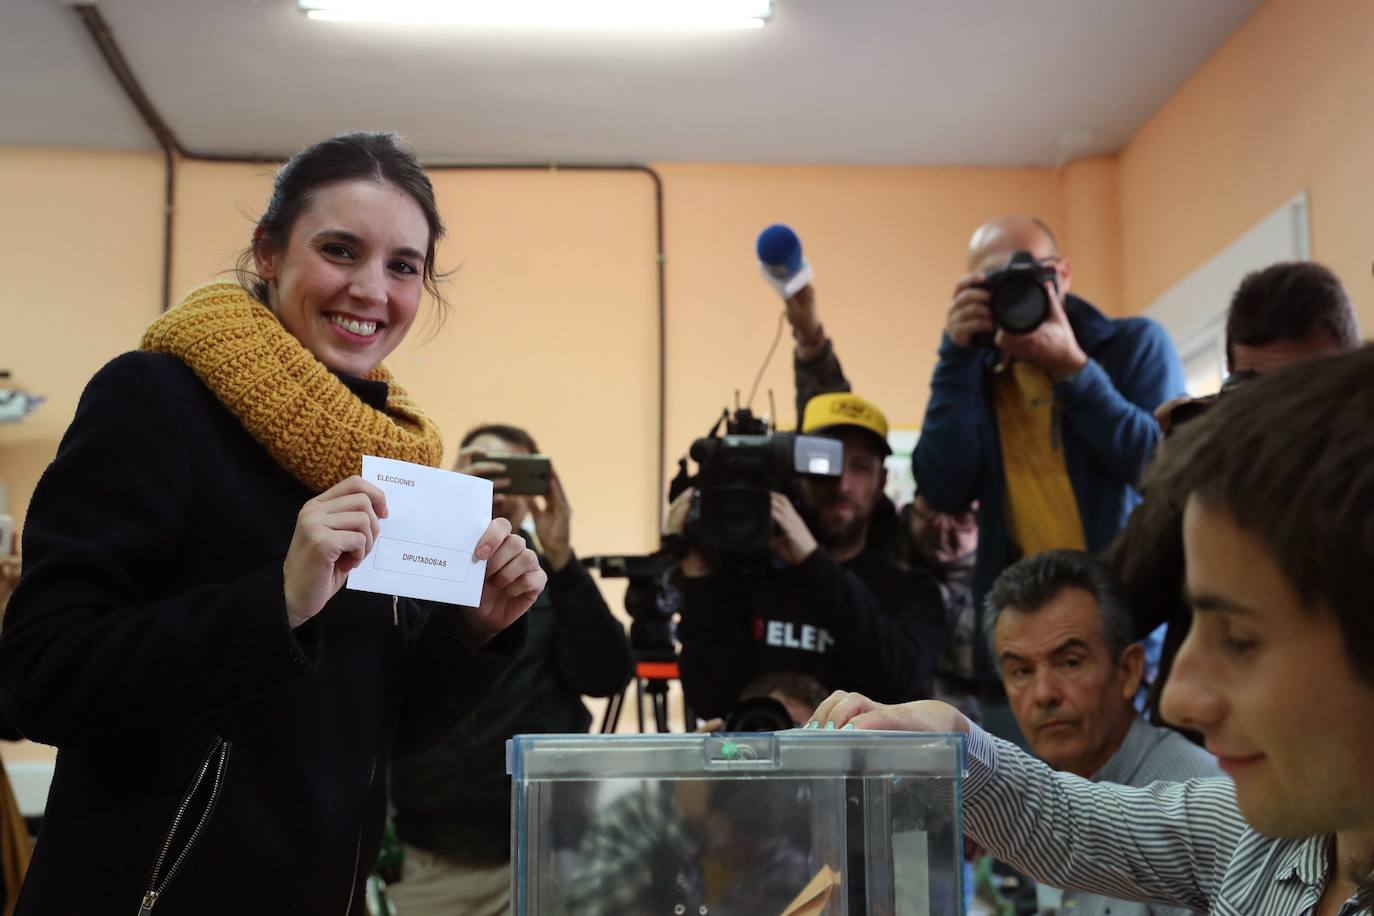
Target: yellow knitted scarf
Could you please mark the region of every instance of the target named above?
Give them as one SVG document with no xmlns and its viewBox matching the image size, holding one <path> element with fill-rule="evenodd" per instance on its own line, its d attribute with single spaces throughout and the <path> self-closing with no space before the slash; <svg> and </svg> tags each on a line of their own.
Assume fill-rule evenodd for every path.
<svg viewBox="0 0 1374 916">
<path fill-rule="evenodd" d="M 314 491 L 321 492 L 361 470 L 361 457 L 366 454 L 437 466 L 443 456 L 439 427 L 419 409 L 381 364 L 365 378 L 386 383 L 389 391 L 384 412 L 367 405 L 281 325 L 273 313 L 234 282 L 215 282 L 196 288 L 178 305 L 153 322 L 143 336 L 141 350 L 172 354 L 187 364 L 279 464 Z"/>
</svg>

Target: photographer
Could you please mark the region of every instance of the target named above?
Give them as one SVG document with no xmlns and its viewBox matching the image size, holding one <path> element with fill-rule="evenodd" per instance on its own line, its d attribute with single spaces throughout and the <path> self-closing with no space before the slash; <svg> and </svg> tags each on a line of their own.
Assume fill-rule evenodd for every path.
<svg viewBox="0 0 1374 916">
<path fill-rule="evenodd" d="M 551 470 L 547 497 L 502 493 L 510 482 L 502 457 L 538 453 L 537 445 L 526 431 L 512 426 L 491 425 L 471 430 L 464 438 L 454 470 L 494 479 L 493 515 L 507 519 L 516 533 L 532 517 L 540 562 L 549 576 L 549 586 L 530 610 L 527 643 L 508 676 L 489 701 L 450 730 L 434 747 L 394 760 L 391 797 L 397 832 L 405 847 L 402 882 L 388 888 L 401 916 L 466 913 L 496 916 L 509 911 L 510 782 L 505 772 L 505 741 L 516 734 L 587 732 L 592 719 L 581 697 L 618 694 L 630 677 L 632 662 L 623 626 L 611 613 L 596 584 L 573 553 L 570 540 L 571 508 L 558 475 Z"/>
<path fill-rule="evenodd" d="M 943 612 L 938 584 L 927 571 L 908 569 L 898 559 L 898 519 L 891 502 L 884 496 L 887 419 L 872 404 L 852 394 L 827 394 L 813 399 L 802 418 L 801 433 L 837 437 L 844 445 L 843 473 L 836 478 L 800 479 L 800 511 L 784 493 L 772 492 L 772 555 L 763 569 L 746 569 L 727 562 L 713 563 L 694 548 L 682 560 L 684 606 L 678 632 L 682 645 L 680 663 L 684 692 L 694 712 L 707 718 L 724 715 L 749 681 L 767 672 L 790 671 L 811 675 L 828 687 L 862 684 L 886 697 L 918 697 L 929 693 L 933 666 L 943 641 Z M 689 489 L 673 501 L 664 533 L 683 535 L 695 491 Z"/>
<path fill-rule="evenodd" d="M 1165 331 L 1147 318 L 1109 319 L 1069 292 L 1072 270 L 1044 223 L 1026 216 L 1006 216 L 980 226 L 969 243 L 968 274 L 956 283 L 920 438 L 912 460 L 922 494 L 935 507 L 949 512 L 979 501 L 979 541 L 973 593 L 979 603 L 998 574 L 1017 558 L 1059 548 L 1101 550 L 1111 542 L 1140 498 L 1135 488 L 1142 470 L 1162 433 L 1151 412 L 1185 389 L 1180 361 Z M 1010 333 L 993 319 L 989 279 L 1018 253 L 1028 253 L 1040 275 L 1046 309 L 1043 322 L 1029 333 Z M 997 675 L 985 665 L 986 651 L 977 651 L 980 681 L 995 683 Z"/>
</svg>

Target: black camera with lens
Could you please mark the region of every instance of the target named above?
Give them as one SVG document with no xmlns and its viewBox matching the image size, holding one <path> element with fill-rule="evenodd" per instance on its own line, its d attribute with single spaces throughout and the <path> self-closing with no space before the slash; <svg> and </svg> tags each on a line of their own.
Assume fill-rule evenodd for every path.
<svg viewBox="0 0 1374 916">
<path fill-rule="evenodd" d="M 839 477 L 843 468 L 843 443 L 832 438 L 771 431 L 765 422 L 743 408 L 727 419 L 726 435 L 718 435 L 719 424 L 710 436 L 696 440 L 688 452 L 699 468 L 695 477 L 684 479 L 684 485 L 696 486 L 697 494 L 686 520 L 685 539 L 689 545 L 735 559 L 766 557 L 774 531 L 770 493 L 775 491 L 792 496 L 797 476 Z"/>
<path fill-rule="evenodd" d="M 979 287 L 988 291 L 990 312 L 996 326 L 1009 334 L 1021 335 L 1034 332 L 1050 314 L 1051 302 L 1044 285 L 1048 282 L 1057 283 L 1057 273 L 1053 266 L 1041 264 L 1029 251 L 1015 251 L 1003 267 L 988 274 Z M 984 333 L 975 337 L 975 343 L 981 346 L 993 346 L 994 334 Z"/>
</svg>

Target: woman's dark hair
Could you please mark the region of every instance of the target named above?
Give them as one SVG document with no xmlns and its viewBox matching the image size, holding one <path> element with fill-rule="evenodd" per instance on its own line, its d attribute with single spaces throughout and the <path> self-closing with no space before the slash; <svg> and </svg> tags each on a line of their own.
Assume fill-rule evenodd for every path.
<svg viewBox="0 0 1374 916">
<path fill-rule="evenodd" d="M 459 448 L 466 448 L 477 438 L 484 435 L 490 435 L 516 445 L 522 446 L 532 454 L 539 454 L 540 450 L 532 436 L 522 428 L 505 424 L 484 424 L 469 430 L 462 438 Z"/>
<path fill-rule="evenodd" d="M 423 275 L 424 288 L 442 308 L 448 304 L 438 287 L 439 276 L 434 267 L 436 244 L 445 234 L 431 182 L 409 148 L 397 134 L 388 132 L 356 132 L 341 135 L 316 143 L 293 156 L 277 173 L 272 194 L 265 211 L 256 224 L 263 235 L 240 254 L 236 268 L 238 280 L 245 290 L 264 303 L 268 302 L 266 284 L 254 271 L 254 253 L 261 245 L 271 250 L 285 246 L 296 221 L 309 207 L 316 192 L 323 187 L 345 181 L 369 180 L 392 185 L 409 195 L 421 208 L 429 228 Z"/>
</svg>

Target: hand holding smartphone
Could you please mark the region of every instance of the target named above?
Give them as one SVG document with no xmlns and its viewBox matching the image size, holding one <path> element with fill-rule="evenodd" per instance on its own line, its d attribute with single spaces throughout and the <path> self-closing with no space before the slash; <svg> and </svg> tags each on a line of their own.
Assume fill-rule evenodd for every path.
<svg viewBox="0 0 1374 916">
<path fill-rule="evenodd" d="M 524 455 L 509 454 L 505 455 L 487 454 L 486 460 L 502 465 L 504 469 L 494 479 L 496 483 L 495 492 L 507 495 L 520 495 L 547 496 L 550 491 L 550 461 L 547 456 L 538 454 Z"/>
</svg>

